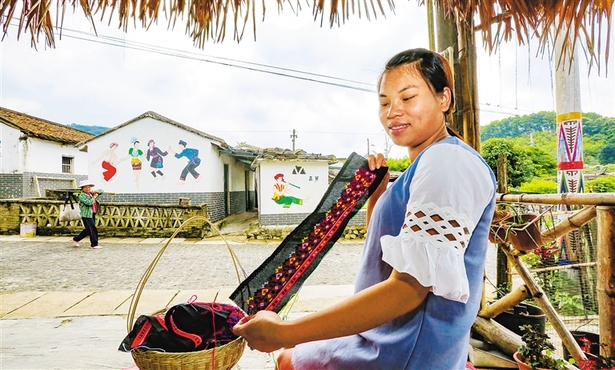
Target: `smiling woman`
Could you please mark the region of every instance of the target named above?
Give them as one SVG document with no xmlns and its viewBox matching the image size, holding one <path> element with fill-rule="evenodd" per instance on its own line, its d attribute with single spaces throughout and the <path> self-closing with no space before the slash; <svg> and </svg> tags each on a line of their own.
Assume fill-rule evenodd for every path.
<svg viewBox="0 0 615 370">
<path fill-rule="evenodd" d="M 447 132 L 446 117 L 453 101 L 450 66 L 441 55 L 425 49 L 410 49 L 396 55 L 387 62 L 378 87 L 381 123 L 397 145 L 406 146 L 413 164 L 389 187 L 386 180 L 371 193 L 367 208 L 368 231 L 361 264 L 352 297 L 316 313 L 292 321 L 283 321 L 272 311 L 261 311 L 240 321 L 233 331 L 245 338 L 251 348 L 267 352 L 285 348 L 277 358 L 280 370 L 335 369 L 465 369 L 468 352 L 467 338 L 479 308 L 488 232 L 495 205 L 495 179 L 488 166 L 472 148 Z M 368 156 L 370 170 L 386 168 L 387 162 L 382 154 Z"/>
</svg>

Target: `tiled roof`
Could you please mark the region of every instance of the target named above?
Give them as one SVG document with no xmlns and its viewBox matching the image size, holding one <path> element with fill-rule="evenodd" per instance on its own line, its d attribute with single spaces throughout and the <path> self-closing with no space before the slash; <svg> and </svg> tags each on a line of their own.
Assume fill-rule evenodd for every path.
<svg viewBox="0 0 615 370">
<path fill-rule="evenodd" d="M 17 112 L 0 106 L 0 122 L 4 123 L 24 133 L 25 135 L 45 140 L 57 142 L 64 144 L 74 144 L 92 137 L 92 134 L 82 131 L 57 123 L 49 121 L 22 113 Z"/>
<path fill-rule="evenodd" d="M 261 151 L 259 160 L 270 160 L 293 161 L 302 161 L 306 160 L 313 161 L 326 161 L 330 163 L 334 163 L 338 161 L 334 155 L 325 155 L 318 153 L 308 153 L 301 149 L 292 150 L 288 149 L 275 147 L 276 148 L 266 148 Z"/>
<path fill-rule="evenodd" d="M 220 138 L 203 132 L 195 129 L 189 126 L 185 125 L 161 115 L 152 111 L 148 111 L 139 116 L 112 128 L 96 136 L 96 140 L 103 136 L 109 134 L 135 122 L 145 118 L 150 118 L 173 125 L 181 129 L 186 131 L 191 132 L 199 136 L 204 137 L 214 142 L 223 148 L 230 147 L 224 140 Z M 89 141 L 95 139 L 90 137 L 90 140 L 85 140 L 78 145 L 85 145 Z"/>
</svg>

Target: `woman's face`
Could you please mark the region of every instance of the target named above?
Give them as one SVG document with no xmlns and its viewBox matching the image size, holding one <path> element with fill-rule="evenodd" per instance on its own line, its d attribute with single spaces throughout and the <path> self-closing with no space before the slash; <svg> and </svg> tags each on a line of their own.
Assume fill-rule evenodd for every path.
<svg viewBox="0 0 615 370">
<path fill-rule="evenodd" d="M 86 193 L 89 193 L 91 189 L 91 186 L 89 185 L 84 186 L 82 187 L 82 191 Z"/>
<path fill-rule="evenodd" d="M 412 159 L 412 153 L 423 149 L 432 143 L 440 139 L 445 132 L 444 112 L 448 110 L 450 103 L 450 90 L 446 87 L 442 93 L 436 94 L 413 66 L 401 66 L 384 73 L 379 88 L 379 101 L 380 105 L 379 112 L 380 120 L 385 130 L 395 144 L 401 146 L 408 147 Z"/>
</svg>

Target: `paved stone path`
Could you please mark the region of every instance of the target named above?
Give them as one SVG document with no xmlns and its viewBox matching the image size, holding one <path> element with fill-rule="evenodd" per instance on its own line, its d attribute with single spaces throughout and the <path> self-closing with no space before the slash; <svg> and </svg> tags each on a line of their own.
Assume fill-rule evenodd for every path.
<svg viewBox="0 0 615 370">
<path fill-rule="evenodd" d="M 50 238 L 38 237 L 33 240 L 0 236 L 0 292 L 46 291 L 111 290 L 135 289 L 145 271 L 164 244 L 162 239 L 101 239 L 102 250 L 95 250 L 83 245 L 78 248 L 73 247 L 68 238 Z M 188 241 L 175 238 L 162 255 L 146 285 L 146 289 L 202 289 L 230 287 L 235 288 L 239 282 L 227 247 L 222 241 Z M 316 271 L 308 279 L 304 285 L 345 285 L 354 283 L 362 249 L 362 243 L 337 243 L 324 258 Z M 230 245 L 244 269 L 249 273 L 273 252 L 278 244 L 253 242 Z"/>
<path fill-rule="evenodd" d="M 127 330 L 127 314 L 130 299 L 144 272 L 165 243 L 165 239 L 100 239 L 103 249 L 92 250 L 85 240 L 79 248 L 72 247 L 69 237 L 45 237 L 23 238 L 16 236 L 0 236 L 0 369 L 114 369 L 137 370 L 129 354 L 116 351 Z M 174 239 L 160 259 L 146 285 L 136 315 L 149 314 L 175 302 L 181 302 L 196 293 L 201 301 L 225 301 L 237 284 L 237 277 L 227 246 L 220 240 L 196 240 Z M 307 279 L 291 312 L 291 318 L 321 309 L 351 295 L 362 250 L 362 242 L 342 242 L 335 245 L 312 275 Z M 278 243 L 251 242 L 247 243 L 229 242 L 245 270 L 249 273 L 274 251 Z M 247 349 L 236 367 L 242 370 L 270 370 L 275 368 L 272 356 Z M 488 276 L 494 276 L 495 250 L 488 257 Z"/>
</svg>

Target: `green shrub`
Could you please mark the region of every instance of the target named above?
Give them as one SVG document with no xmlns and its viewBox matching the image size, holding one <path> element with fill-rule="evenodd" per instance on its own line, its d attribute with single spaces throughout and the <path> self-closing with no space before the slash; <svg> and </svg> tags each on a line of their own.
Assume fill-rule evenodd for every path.
<svg viewBox="0 0 615 370">
<path fill-rule="evenodd" d="M 597 178 L 593 180 L 587 181 L 585 184 L 585 192 L 594 192 L 598 193 L 609 192 L 615 192 L 615 176 L 603 176 Z"/>
<path fill-rule="evenodd" d="M 533 193 L 546 194 L 557 193 L 557 185 L 556 181 L 547 179 L 535 178 L 530 181 L 523 183 L 517 190 L 523 193 Z"/>
</svg>

